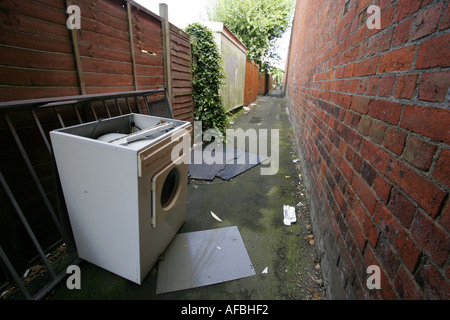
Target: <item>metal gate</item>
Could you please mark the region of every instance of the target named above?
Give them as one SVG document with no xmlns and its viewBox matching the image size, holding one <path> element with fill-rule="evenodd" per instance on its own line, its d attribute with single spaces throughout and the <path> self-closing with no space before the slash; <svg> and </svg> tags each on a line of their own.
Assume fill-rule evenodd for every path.
<svg viewBox="0 0 450 320">
<path fill-rule="evenodd" d="M 77 255 L 68 217 L 49 138 L 49 132 L 55 129 L 130 113 L 141 113 L 163 117 L 174 118 L 165 89 L 150 90 L 127 92 L 17 101 L 0 103 L 0 122 L 0 137 L 2 141 L 0 179 L 2 196 L 0 203 L 2 210 L 2 230 L 6 230 L 14 237 L 0 237 L 0 256 L 3 270 L 8 280 L 15 283 L 18 288 L 13 295 L 19 299 L 42 299 L 67 275 L 66 270 L 69 265 L 77 264 L 81 261 Z M 35 284 L 25 281 L 12 258 L 21 254 L 14 250 L 17 240 L 22 241 L 23 236 L 17 236 L 16 229 L 24 229 L 23 234 L 29 238 L 24 243 L 31 243 L 37 253 L 28 263 L 39 261 L 41 272 Z M 54 250 L 55 246 L 65 247 L 63 258 L 54 262 L 49 259 L 49 251 Z M 52 226 L 46 223 L 44 227 L 39 224 L 39 219 L 51 221 Z M 2 241 L 12 243 L 7 250 Z M 36 219 L 34 207 L 40 213 Z M 39 205 L 33 206 L 38 202 L 43 206 L 38 210 Z M 28 188 L 33 184 L 33 192 Z M 15 217 L 4 218 L 8 214 Z M 48 244 L 55 239 L 56 243 Z M 20 223 L 20 228 L 14 225 Z"/>
</svg>

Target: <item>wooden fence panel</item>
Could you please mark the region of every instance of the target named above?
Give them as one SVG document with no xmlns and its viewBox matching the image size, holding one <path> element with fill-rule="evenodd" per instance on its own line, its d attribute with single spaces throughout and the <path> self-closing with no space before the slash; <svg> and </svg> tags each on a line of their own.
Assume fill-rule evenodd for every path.
<svg viewBox="0 0 450 320">
<path fill-rule="evenodd" d="M 160 17 L 131 1 L 121 0 L 70 0 L 70 4 L 79 6 L 81 13 L 81 30 L 69 30 L 66 25 L 68 0 L 32 0 L 26 1 L 2 0 L 0 7 L 0 102 L 9 101 L 112 92 L 154 89 L 164 87 L 164 61 L 163 42 Z M 0 169 L 43 246 L 48 247 L 59 241 L 59 234 L 54 230 L 47 208 L 26 168 L 26 164 L 9 127 L 8 121 L 12 124 L 51 204 L 56 207 L 56 195 L 51 161 L 46 144 L 40 138 L 40 132 L 30 111 L 10 112 L 8 120 L 1 114 L 0 119 Z M 193 121 L 193 110 L 190 41 L 188 35 L 171 24 L 171 67 L 173 71 L 173 112 L 176 119 Z M 0 242 L 16 266 L 23 269 L 36 254 L 10 202 L 0 187 Z M 39 115 L 43 131 L 47 133 L 61 126 L 58 115 L 54 113 Z M 62 114 L 66 126 L 77 123 L 78 114 Z M 99 118 L 104 107 L 97 108 Z M 0 271 L 0 286 L 3 277 Z"/>
<path fill-rule="evenodd" d="M 245 80 L 244 104 L 244 105 L 248 105 L 257 100 L 258 92 L 259 69 L 257 65 L 255 65 L 253 61 L 248 61 L 247 59 L 246 63 Z"/>
<path fill-rule="evenodd" d="M 170 36 L 172 81 L 173 93 L 173 111 L 175 118 L 187 121 L 193 121 L 193 112 L 194 108 L 192 94 L 193 89 L 192 84 L 191 59 L 190 36 L 170 23 Z"/>
</svg>

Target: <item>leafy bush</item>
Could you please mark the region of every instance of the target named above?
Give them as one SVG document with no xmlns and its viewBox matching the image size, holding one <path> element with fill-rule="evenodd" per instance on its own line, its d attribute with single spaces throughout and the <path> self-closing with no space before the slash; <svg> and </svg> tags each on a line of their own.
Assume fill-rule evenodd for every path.
<svg viewBox="0 0 450 320">
<path fill-rule="evenodd" d="M 227 123 L 227 116 L 221 99 L 219 90 L 225 75 L 222 65 L 222 57 L 219 49 L 214 40 L 213 32 L 206 27 L 198 23 L 193 23 L 186 28 L 186 32 L 191 36 L 191 48 L 193 56 L 192 68 L 193 78 L 193 87 L 194 91 L 193 96 L 195 105 L 194 118 L 198 121 L 202 121 L 203 130 L 215 128 L 221 131 L 224 136 Z"/>
<path fill-rule="evenodd" d="M 280 38 L 289 27 L 295 5 L 295 0 L 216 0 L 210 8 L 208 14 L 211 21 L 216 21 L 223 22 L 227 27 L 231 31 L 242 41 L 247 48 L 247 56 L 249 60 L 253 60 L 259 65 L 262 70 L 268 71 L 271 67 L 270 63 L 273 53 L 270 49 L 275 45 L 276 39 Z"/>
</svg>

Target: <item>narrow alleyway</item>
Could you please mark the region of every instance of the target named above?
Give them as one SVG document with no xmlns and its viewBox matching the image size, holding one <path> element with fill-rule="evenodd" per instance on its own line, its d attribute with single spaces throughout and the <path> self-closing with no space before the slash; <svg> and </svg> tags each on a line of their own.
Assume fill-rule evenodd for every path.
<svg viewBox="0 0 450 320">
<path fill-rule="evenodd" d="M 311 232 L 308 207 L 307 193 L 302 182 L 300 167 L 296 155 L 294 141 L 284 98 L 276 92 L 260 98 L 250 111 L 241 113 L 231 127 L 235 129 L 280 129 L 279 158 L 279 169 L 276 175 L 260 175 L 260 169 L 264 164 L 255 167 L 228 181 L 217 178 L 213 181 L 190 180 L 188 187 L 187 218 L 179 233 L 198 231 L 233 226 L 237 226 L 255 270 L 255 276 L 204 287 L 156 295 L 157 265 L 150 273 L 143 284 L 139 286 L 86 262 L 81 264 L 81 290 L 68 290 L 63 282 L 52 294 L 51 299 L 153 299 L 204 300 L 260 300 L 325 299 L 322 282 L 320 267 L 314 247 L 314 238 Z M 289 226 L 283 224 L 283 205 L 296 206 L 297 222 Z M 222 222 L 216 220 L 210 215 L 211 210 L 221 218 Z M 267 274 L 262 272 L 267 266 Z"/>
</svg>

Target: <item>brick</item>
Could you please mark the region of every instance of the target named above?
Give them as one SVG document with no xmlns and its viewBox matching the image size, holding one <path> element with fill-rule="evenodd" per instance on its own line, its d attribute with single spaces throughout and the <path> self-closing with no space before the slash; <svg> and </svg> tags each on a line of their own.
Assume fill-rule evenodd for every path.
<svg viewBox="0 0 450 320">
<path fill-rule="evenodd" d="M 401 45 L 409 41 L 410 38 L 411 28 L 413 24 L 414 18 L 410 18 L 402 22 L 395 28 L 395 32 L 393 37 L 392 44 L 393 47 Z"/>
<path fill-rule="evenodd" d="M 345 157 L 349 163 L 352 163 L 353 155 L 354 153 L 352 149 L 348 147 L 346 149 Z"/>
<path fill-rule="evenodd" d="M 349 230 L 347 223 L 345 224 L 346 228 L 346 232 L 344 233 L 342 233 L 344 237 L 345 244 L 346 244 L 348 251 L 351 257 L 354 258 L 356 253 L 358 249 L 357 250 L 358 247 Z M 350 215 L 352 213 L 347 213 L 347 215 Z"/>
<path fill-rule="evenodd" d="M 367 11 L 367 9 L 368 5 L 373 1 L 371 0 L 361 0 L 356 3 L 357 8 L 356 11 L 358 13 L 359 13 L 363 10 Z"/>
<path fill-rule="evenodd" d="M 371 131 L 370 136 L 372 140 L 378 144 L 382 144 L 382 143 L 384 139 L 384 135 L 386 128 L 386 127 L 384 124 L 376 122 L 373 122 L 372 126 L 371 127 Z"/>
<path fill-rule="evenodd" d="M 394 289 L 393 286 L 389 280 L 388 276 L 384 273 L 383 269 L 381 269 L 381 288 L 380 293 L 381 299 L 386 300 L 397 300 L 398 298 Z"/>
<path fill-rule="evenodd" d="M 377 175 L 373 188 L 376 193 L 381 200 L 386 204 L 388 203 L 392 186 L 389 182 L 380 175 Z"/>
<path fill-rule="evenodd" d="M 370 105 L 369 111 L 369 115 L 375 118 L 388 123 L 393 124 L 398 124 L 399 119 L 401 114 L 402 108 L 401 104 L 395 102 L 384 100 L 374 100 Z"/>
<path fill-rule="evenodd" d="M 445 10 L 443 17 L 442 15 L 440 26 L 440 30 L 444 30 L 448 28 L 450 28 L 450 8 L 448 5 L 446 10 L 446 12 Z"/>
<path fill-rule="evenodd" d="M 440 2 L 433 6 L 422 11 L 416 16 L 413 29 L 414 29 L 412 36 L 411 35 L 411 40 L 415 40 L 428 35 L 436 31 L 439 23 L 441 13 L 444 3 Z"/>
<path fill-rule="evenodd" d="M 359 197 L 371 215 L 372 214 L 373 214 L 376 203 L 376 199 L 367 183 L 361 178 L 358 175 L 354 174 L 353 176 L 352 183 L 352 187 L 354 191 Z"/>
<path fill-rule="evenodd" d="M 414 276 L 414 279 L 421 289 L 425 298 L 431 300 L 450 300 L 450 286 L 446 280 L 432 263 L 428 262 L 425 265 L 417 270 Z"/>
<path fill-rule="evenodd" d="M 347 180 L 350 184 L 351 183 L 353 175 L 353 170 L 351 166 L 344 160 L 342 160 L 341 162 L 340 160 L 339 166 L 343 175 Z"/>
<path fill-rule="evenodd" d="M 373 247 L 375 247 L 378 241 L 379 235 L 380 233 L 375 223 L 368 217 L 366 217 L 364 221 L 363 229 L 368 241 L 372 246 Z"/>
<path fill-rule="evenodd" d="M 340 106 L 345 108 L 349 108 L 351 104 L 351 102 L 352 96 L 347 94 L 341 93 L 337 93 L 336 95 L 335 93 L 333 98 L 336 104 Z M 340 120 L 342 120 L 341 118 Z"/>
<path fill-rule="evenodd" d="M 360 78 L 359 80 L 358 78 L 357 85 L 355 91 L 356 94 L 363 94 L 365 93 L 368 81 L 368 79 L 366 78 Z"/>
<path fill-rule="evenodd" d="M 345 209 L 346 203 L 344 198 L 338 186 L 335 186 L 333 192 L 333 194 L 337 204 L 338 204 L 340 211 L 346 210 Z"/>
<path fill-rule="evenodd" d="M 357 221 L 357 220 L 352 213 L 348 213 L 345 219 L 349 229 L 350 233 L 351 233 L 354 240 L 359 251 L 362 253 L 364 249 L 366 241 L 363 230 L 361 228 Z"/>
<path fill-rule="evenodd" d="M 365 41 L 358 45 L 358 52 L 357 59 L 360 59 L 366 56 L 367 49 L 368 45 L 368 41 Z"/>
<path fill-rule="evenodd" d="M 385 9 L 385 8 L 391 4 L 394 0 L 380 0 L 379 4 L 378 4 L 381 10 Z"/>
<path fill-rule="evenodd" d="M 391 51 L 382 55 L 379 64 L 378 73 L 386 73 L 398 71 L 405 71 L 411 69 L 415 54 L 417 46 L 416 45 L 412 45 L 395 50 Z"/>
<path fill-rule="evenodd" d="M 434 38 L 423 41 L 420 45 L 416 62 L 415 69 L 422 69 L 438 67 L 446 67 L 450 66 L 450 50 L 447 49 L 450 48 L 450 34 L 446 34 Z"/>
<path fill-rule="evenodd" d="M 370 132 L 371 119 L 367 117 L 361 117 L 357 130 L 363 135 L 366 136 L 368 136 Z"/>
<path fill-rule="evenodd" d="M 447 203 L 443 210 L 442 211 L 439 221 L 439 223 L 448 231 L 446 232 L 450 232 L 450 201 L 447 201 Z"/>
<path fill-rule="evenodd" d="M 378 91 L 380 77 L 371 77 L 368 82 L 365 94 L 368 95 L 376 95 Z"/>
<path fill-rule="evenodd" d="M 374 215 L 374 222 L 378 224 L 379 228 L 383 231 L 390 243 L 396 250 L 406 266 L 412 272 L 414 271 L 419 259 L 421 251 L 415 244 L 403 228 L 397 221 L 389 210 L 385 206 L 378 202 Z"/>
<path fill-rule="evenodd" d="M 393 128 L 387 128 L 383 145 L 388 149 L 398 155 L 401 155 L 403 151 L 405 144 L 407 134 L 403 132 Z"/>
<path fill-rule="evenodd" d="M 352 116 L 350 121 L 349 124 L 350 127 L 356 130 L 358 127 L 361 117 L 359 114 L 353 113 L 352 112 Z"/>
<path fill-rule="evenodd" d="M 450 150 L 446 149 L 442 149 L 438 160 L 433 172 L 433 177 L 443 183 L 449 187 L 450 187 Z"/>
<path fill-rule="evenodd" d="M 362 177 L 366 182 L 369 186 L 372 186 L 375 180 L 376 176 L 376 172 L 374 168 L 369 164 L 365 161 L 364 161 L 362 166 L 361 175 Z"/>
<path fill-rule="evenodd" d="M 392 37 L 394 32 L 394 28 L 390 28 L 381 32 L 375 36 L 369 39 L 367 51 L 366 55 L 369 56 L 386 51 L 390 48 L 391 44 Z"/>
<path fill-rule="evenodd" d="M 423 297 L 419 290 L 415 286 L 413 277 L 407 271 L 404 267 L 400 267 L 400 269 L 394 281 L 395 290 L 396 290 L 399 296 L 403 300 L 422 300 Z"/>
<path fill-rule="evenodd" d="M 422 8 L 426 7 L 427 6 L 433 2 L 435 0 L 422 0 L 421 7 Z"/>
<path fill-rule="evenodd" d="M 391 159 L 387 172 L 387 177 L 400 187 L 403 191 L 423 208 L 433 217 L 437 215 L 440 207 L 446 195 L 446 193 L 426 177 L 417 173 L 401 162 L 395 159 Z"/>
<path fill-rule="evenodd" d="M 433 72 L 423 73 L 422 77 L 418 86 L 418 99 L 435 102 L 444 102 L 448 90 L 450 85 L 450 71 L 444 71 L 440 72 Z"/>
<path fill-rule="evenodd" d="M 430 167 L 435 153 L 437 149 L 437 146 L 427 143 L 416 138 L 411 135 L 406 143 L 405 150 L 403 155 L 403 159 L 407 161 L 413 165 L 417 168 L 424 171 L 428 171 Z"/>
<path fill-rule="evenodd" d="M 388 208 L 397 218 L 404 227 L 408 229 L 410 228 L 414 215 L 416 208 L 413 203 L 396 188 L 391 191 L 391 196 Z"/>
<path fill-rule="evenodd" d="M 420 211 L 419 211 L 415 218 L 411 228 L 411 233 L 412 235 L 423 249 L 429 254 L 435 263 L 441 266 L 446 262 L 450 251 L 450 237 L 445 231 L 434 223 L 427 215 Z"/>
<path fill-rule="evenodd" d="M 382 149 L 368 140 L 364 139 L 361 145 L 361 151 L 360 149 L 361 156 L 365 159 L 382 173 L 384 174 L 386 172 L 389 162 L 390 156 Z"/>
<path fill-rule="evenodd" d="M 355 199 L 353 190 L 350 188 L 346 188 L 344 196 L 346 202 L 349 208 L 352 209 L 354 204 L 354 201 Z M 349 180 L 346 176 L 347 181 L 349 181 L 351 184 L 351 180 L 353 173 L 351 167 L 347 164 L 344 165 L 349 168 L 349 170 L 351 173 L 351 177 Z M 345 171 L 342 168 L 342 163 L 345 163 L 345 161 L 341 161 L 341 171 Z M 346 177 L 345 173 L 342 174 Z"/>
<path fill-rule="evenodd" d="M 336 126 L 336 133 L 349 144 L 352 148 L 357 149 L 359 149 L 362 137 L 355 131 L 340 123 Z"/>
<path fill-rule="evenodd" d="M 350 81 L 349 79 L 349 83 L 348 92 L 351 93 L 355 93 L 356 91 L 357 83 L 357 79 L 351 79 Z"/>
<path fill-rule="evenodd" d="M 376 265 L 380 266 L 380 263 L 374 252 L 370 246 L 367 246 L 363 256 L 364 262 L 364 266 L 362 266 L 366 269 L 363 274 L 364 278 L 366 278 L 367 272 L 366 273 L 367 269 L 366 266 L 372 265 Z"/>
<path fill-rule="evenodd" d="M 396 13 L 393 19 L 393 23 L 400 21 L 416 12 L 416 11 L 420 9 L 422 0 L 399 0 L 397 4 Z"/>
<path fill-rule="evenodd" d="M 434 139 L 438 141 L 443 141 L 450 145 L 450 113 L 448 109 L 444 109 L 431 107 L 425 107 L 413 105 L 407 105 L 405 108 L 401 123 L 401 127 L 414 132 Z"/>
<path fill-rule="evenodd" d="M 376 254 L 379 258 L 384 268 L 387 272 L 388 276 L 392 279 L 394 278 L 400 264 L 400 260 L 393 251 L 391 247 L 390 242 L 385 234 L 381 233 L 379 237 L 377 245 L 375 249 Z"/>
<path fill-rule="evenodd" d="M 378 95 L 382 97 L 390 97 L 392 96 L 395 79 L 395 76 L 385 76 L 381 78 L 380 83 Z"/>
<path fill-rule="evenodd" d="M 356 69 L 358 64 L 356 63 L 350 63 L 352 64 L 347 64 L 344 68 L 344 77 L 346 78 L 355 76 L 356 72 Z"/>
<path fill-rule="evenodd" d="M 410 74 L 406 75 L 401 75 L 397 76 L 397 82 L 394 97 L 400 99 L 410 99 L 413 97 L 418 77 L 418 74 Z"/>
</svg>

